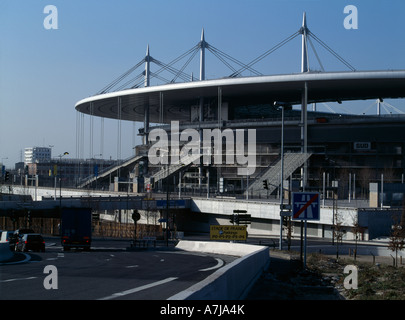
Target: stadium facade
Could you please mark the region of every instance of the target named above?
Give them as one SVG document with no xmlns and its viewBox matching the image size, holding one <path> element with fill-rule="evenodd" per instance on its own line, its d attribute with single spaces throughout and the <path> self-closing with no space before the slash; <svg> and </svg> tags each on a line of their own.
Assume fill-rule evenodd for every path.
<svg viewBox="0 0 405 320">
<path fill-rule="evenodd" d="M 302 37 L 301 73 L 268 76 L 256 72 L 252 67 L 254 63 L 244 64 L 236 61 L 241 68 L 226 78 L 205 80 L 205 50 L 217 53 L 221 52 L 205 41 L 204 32 L 199 43 L 190 53 L 200 53 L 200 78 L 178 83 L 174 81 L 161 85 L 150 86 L 151 63 L 155 62 L 164 70 L 173 70 L 172 65 L 164 65 L 150 56 L 149 47 L 144 59 L 96 95 L 77 102 L 75 107 L 78 112 L 92 116 L 144 123 L 138 134 L 143 137 L 143 144 L 136 147 L 136 155 L 118 166 L 81 182 L 81 187 L 92 185 L 98 180 L 98 186 L 114 172 L 122 172 L 115 177 L 114 190 L 128 190 L 128 181 L 133 181 L 133 192 L 178 192 L 179 196 L 187 195 L 217 197 L 205 206 L 192 209 L 193 215 L 178 211 L 175 217 L 179 230 L 208 232 L 210 224 L 229 223 L 230 208 L 239 208 L 250 205 L 253 220 L 248 233 L 282 234 L 282 220 L 280 210 L 291 198 L 288 191 L 318 191 L 322 194 L 324 215 L 319 223 L 309 224 L 307 233 L 319 237 L 334 237 L 337 215 L 335 199 L 366 199 L 347 213 L 344 224 L 347 239 L 357 236 L 352 232 L 352 212 L 362 228 L 362 240 L 389 234 L 394 214 L 397 218 L 403 204 L 405 191 L 403 187 L 405 162 L 405 116 L 401 114 L 360 115 L 318 112 L 316 106 L 321 103 L 366 100 L 375 101 L 379 111 L 387 99 L 400 99 L 405 97 L 405 70 L 357 71 L 336 53 L 331 53 L 352 70 L 343 72 L 312 71 L 309 67 L 307 44 L 310 37 L 323 44 L 307 27 L 305 15 L 299 31 L 285 40 L 283 44 L 298 36 Z M 146 67 L 137 79 L 142 81 L 124 89 L 121 85 L 138 66 Z M 249 157 L 254 153 L 254 168 L 244 161 L 227 161 L 233 157 Z M 275 197 L 282 207 L 269 202 L 265 210 L 254 208 Z M 231 205 L 226 197 L 241 199 L 262 199 L 256 203 L 237 200 Z M 187 79 L 181 68 L 175 72 L 175 78 Z M 374 208 L 381 210 L 386 207 L 398 207 L 392 211 L 373 212 Z M 240 70 L 246 70 L 255 75 L 242 78 Z M 292 221 L 293 233 L 299 233 L 300 225 Z M 162 157 L 162 162 L 150 161 L 152 157 Z M 249 139 L 249 130 L 254 130 L 254 139 Z M 243 144 L 237 140 L 238 134 L 244 138 Z M 222 209 L 214 210 L 215 205 L 224 205 Z M 118 86 L 119 90 L 110 90 Z"/>
<path fill-rule="evenodd" d="M 258 74 L 243 78 L 239 70 L 226 78 L 205 80 L 205 50 L 214 48 L 205 41 L 204 32 L 193 53 L 200 52 L 200 76 L 197 81 L 191 76 L 192 81 L 150 86 L 151 63 L 156 62 L 164 69 L 173 69 L 168 65 L 164 65 L 150 56 L 149 47 L 145 59 L 96 95 L 79 101 L 75 107 L 78 112 L 98 117 L 141 122 L 145 125 L 138 131 L 143 138 L 143 145 L 137 146 L 135 158 L 126 162 L 126 173 L 133 172 L 134 191 L 143 191 L 162 187 L 161 181 L 173 176 L 174 188 L 182 190 L 265 198 L 280 189 L 281 181 L 290 180 L 295 188 L 315 188 L 337 186 L 341 197 L 347 197 L 357 193 L 368 196 L 369 183 L 379 181 L 383 175 L 391 182 L 403 181 L 405 153 L 405 115 L 360 115 L 317 112 L 316 105 L 320 103 L 360 100 L 374 100 L 380 108 L 385 99 L 405 98 L 405 70 L 373 71 L 357 71 L 341 57 L 333 52 L 351 71 L 341 72 L 314 72 L 309 69 L 307 44 L 310 36 L 327 48 L 307 27 L 305 14 L 299 31 L 286 39 L 285 43 L 298 36 L 302 36 L 302 60 L 300 73 L 269 76 Z M 151 148 L 159 141 L 166 138 L 169 142 L 156 155 L 172 155 L 190 142 L 191 136 L 182 136 L 187 130 L 199 133 L 199 152 L 192 162 L 166 164 L 149 161 Z M 231 152 L 226 145 L 231 138 L 235 145 L 237 132 L 244 132 L 245 142 L 243 148 L 239 145 L 239 152 L 246 156 L 249 152 L 248 130 L 255 130 L 254 167 L 248 175 L 239 175 L 242 165 L 236 162 L 229 164 L 226 157 Z M 107 92 L 143 63 L 146 67 L 141 74 L 143 87 L 133 86 L 122 90 Z M 211 130 L 213 140 L 217 134 L 219 138 L 209 146 L 202 142 L 204 130 Z M 253 72 L 252 65 L 238 62 L 242 70 Z M 222 153 L 222 162 L 213 161 L 218 152 Z M 207 154 L 213 158 L 210 162 L 202 159 Z M 168 135 L 156 135 L 156 129 Z M 227 137 L 229 130 L 233 131 L 232 138 Z M 170 141 L 175 141 L 175 149 L 170 145 Z M 263 181 L 267 181 L 267 189 L 263 188 Z M 183 76 L 181 69 L 175 77 Z M 171 132 L 174 123 L 177 131 Z M 92 183 L 95 179 L 89 179 L 87 183 Z"/>
</svg>

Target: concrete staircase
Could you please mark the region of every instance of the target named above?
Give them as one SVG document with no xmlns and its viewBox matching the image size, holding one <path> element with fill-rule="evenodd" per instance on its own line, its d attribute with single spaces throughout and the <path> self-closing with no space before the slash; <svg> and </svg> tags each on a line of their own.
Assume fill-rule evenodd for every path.
<svg viewBox="0 0 405 320">
<path fill-rule="evenodd" d="M 125 160 L 121 163 L 120 164 L 111 166 L 105 169 L 99 173 L 97 177 L 93 175 L 87 178 L 78 185 L 78 188 L 83 188 L 89 185 L 95 181 L 99 179 L 102 179 L 107 177 L 111 174 L 115 174 L 116 171 L 122 168 L 125 168 L 129 166 L 134 165 L 141 160 L 147 156 L 141 155 L 137 156 L 135 156 Z"/>
<path fill-rule="evenodd" d="M 269 195 L 280 186 L 281 162 L 281 158 L 275 165 L 271 166 L 266 169 L 257 177 L 253 183 L 249 185 L 248 192 L 266 198 L 268 193 Z M 283 180 L 285 180 L 296 170 L 304 164 L 306 160 L 308 160 L 311 155 L 310 153 L 284 153 L 284 173 Z M 263 183 L 264 179 L 268 181 L 268 190 L 263 188 Z"/>
<path fill-rule="evenodd" d="M 180 164 L 172 164 L 168 166 L 165 166 L 160 170 L 154 174 L 149 177 L 145 177 L 145 185 L 150 183 L 151 179 L 152 180 L 156 183 L 161 180 L 175 173 L 185 169 L 192 164 L 202 156 L 199 153 L 198 155 L 194 155 L 191 157 L 187 157 L 187 161 L 183 160 L 186 158 L 180 160 Z"/>
</svg>

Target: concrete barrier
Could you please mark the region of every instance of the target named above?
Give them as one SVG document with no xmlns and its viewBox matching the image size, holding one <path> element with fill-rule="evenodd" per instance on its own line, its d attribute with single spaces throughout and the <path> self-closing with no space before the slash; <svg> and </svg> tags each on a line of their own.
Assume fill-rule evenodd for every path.
<svg viewBox="0 0 405 320">
<path fill-rule="evenodd" d="M 262 246 L 249 245 L 237 243 L 209 242 L 191 241 L 180 241 L 176 248 L 188 251 L 201 252 L 239 256 L 235 261 L 218 270 L 202 281 L 179 293 L 169 298 L 169 300 L 233 300 L 242 299 L 263 271 L 268 265 L 270 261 L 269 248 Z"/>
<path fill-rule="evenodd" d="M 9 243 L 0 243 L 0 262 L 2 262 L 8 260 L 12 258 L 14 254 L 10 249 L 10 247 Z"/>
</svg>

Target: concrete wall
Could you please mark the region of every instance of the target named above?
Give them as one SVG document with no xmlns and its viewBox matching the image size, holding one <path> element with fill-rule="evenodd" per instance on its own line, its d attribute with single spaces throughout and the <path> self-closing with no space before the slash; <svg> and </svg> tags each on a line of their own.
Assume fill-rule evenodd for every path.
<svg viewBox="0 0 405 320">
<path fill-rule="evenodd" d="M 189 224 L 196 223 L 198 224 L 199 231 L 209 232 L 209 224 L 230 224 L 229 217 L 233 214 L 233 210 L 245 210 L 252 216 L 252 222 L 247 229 L 249 235 L 279 235 L 280 204 L 276 203 L 250 200 L 250 201 L 230 199 L 214 199 L 192 198 L 191 207 L 192 212 L 189 218 Z M 326 232 L 332 228 L 334 212 L 332 207 L 325 206 L 321 208 L 320 221 L 308 222 L 309 231 L 308 235 L 319 237 L 323 237 Z M 358 208 L 346 208 L 338 207 L 337 214 L 342 224 L 348 230 L 347 238 L 351 239 L 350 230 L 357 218 L 358 212 Z M 294 222 L 294 232 L 297 236 L 300 232 L 299 227 L 300 221 Z M 203 219 L 204 213 L 207 218 L 209 213 L 210 218 Z M 198 221 L 192 221 L 193 217 L 198 218 Z"/>
<path fill-rule="evenodd" d="M 236 243 L 214 242 L 184 241 L 180 241 L 177 247 L 178 249 L 196 252 L 206 252 L 219 254 L 234 255 L 240 256 L 240 258 L 218 270 L 202 281 L 179 293 L 169 298 L 169 300 L 230 300 L 243 299 L 245 295 L 270 262 L 269 247 L 242 244 Z"/>
<path fill-rule="evenodd" d="M 280 207 L 279 203 L 269 202 L 264 201 L 225 199 L 214 199 L 193 198 L 191 204 L 191 210 L 194 212 L 199 212 L 223 215 L 232 215 L 234 209 L 243 210 L 247 210 L 247 213 L 251 215 L 252 218 L 276 220 L 279 220 L 280 214 Z M 350 208 L 338 207 L 338 213 L 341 217 L 342 223 L 348 226 L 353 224 L 353 218 L 357 217 L 357 208 Z M 326 207 L 321 207 L 320 219 L 318 224 L 327 224 L 332 225 L 333 212 L 333 208 L 325 206 Z"/>
</svg>

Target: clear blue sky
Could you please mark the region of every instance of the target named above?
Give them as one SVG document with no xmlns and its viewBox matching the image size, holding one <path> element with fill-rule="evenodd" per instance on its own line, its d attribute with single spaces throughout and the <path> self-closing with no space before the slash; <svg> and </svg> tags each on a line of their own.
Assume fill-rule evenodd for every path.
<svg viewBox="0 0 405 320">
<path fill-rule="evenodd" d="M 155 0 L 140 1 L 120 0 L 0 0 L 0 156 L 8 168 L 14 166 L 25 147 L 53 145 L 53 157 L 67 151 L 70 157 L 76 157 L 76 102 L 97 92 L 115 78 L 142 59 L 149 43 L 152 56 L 160 61 L 169 62 L 199 42 L 202 28 L 204 28 L 207 42 L 241 61 L 248 63 L 300 28 L 303 11 L 307 13 L 308 28 L 349 62 L 358 70 L 405 69 L 405 1 L 401 0 L 344 0 Z M 297 38 L 258 64 L 254 68 L 265 74 L 280 74 L 300 71 L 301 40 Z M 105 119 L 104 158 L 117 158 L 117 122 Z M 232 73 L 218 60 L 207 52 L 206 78 L 222 77 Z M 345 30 L 343 23 L 346 16 L 343 12 L 345 5 L 355 5 L 358 10 L 358 30 Z M 122 122 L 122 157 L 130 156 L 132 151 L 132 123 Z M 45 30 L 43 23 L 48 14 L 43 13 L 45 6 L 51 4 L 58 8 L 58 30 Z M 326 71 L 348 70 L 320 47 L 315 45 Z M 341 106 L 360 113 L 371 105 L 373 101 L 364 101 Z M 94 119 L 94 154 L 100 154 L 99 119 Z M 404 100 L 389 100 L 391 104 L 405 111 Z M 198 57 L 190 65 L 194 75 L 198 77 Z M 85 122 L 85 141 L 89 140 L 89 123 Z M 317 68 L 316 59 L 311 51 L 311 66 Z M 84 156 L 89 157 L 89 153 L 85 149 Z"/>
</svg>

